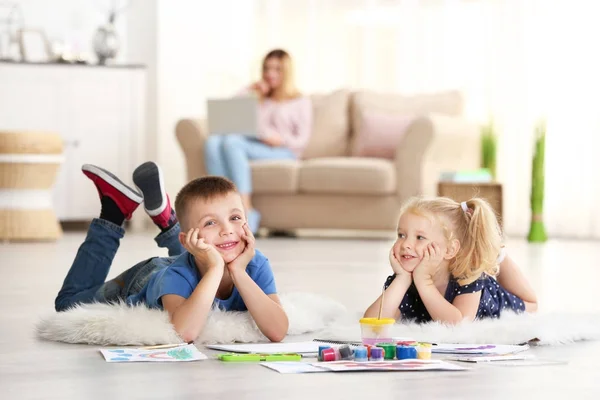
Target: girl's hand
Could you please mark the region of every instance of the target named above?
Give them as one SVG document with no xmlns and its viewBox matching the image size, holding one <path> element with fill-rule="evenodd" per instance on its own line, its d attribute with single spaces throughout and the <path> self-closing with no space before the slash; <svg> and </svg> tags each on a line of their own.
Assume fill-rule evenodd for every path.
<svg viewBox="0 0 600 400">
<path fill-rule="evenodd" d="M 400 259 L 395 253 L 393 247 L 390 251 L 389 258 L 391 267 L 397 278 L 404 279 L 412 281 L 412 274 L 408 272 L 403 268 L 401 264 Z"/>
<path fill-rule="evenodd" d="M 414 270 L 413 274 L 415 281 L 420 280 L 426 280 L 431 279 L 435 275 L 438 270 L 442 260 L 442 252 L 438 245 L 432 242 L 427 247 L 424 251 L 422 256 L 421 261 Z"/>
</svg>

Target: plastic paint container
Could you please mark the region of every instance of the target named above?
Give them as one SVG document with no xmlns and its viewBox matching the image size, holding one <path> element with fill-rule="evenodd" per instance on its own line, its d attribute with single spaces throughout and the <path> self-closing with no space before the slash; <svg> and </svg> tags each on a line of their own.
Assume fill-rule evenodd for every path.
<svg viewBox="0 0 600 400">
<path fill-rule="evenodd" d="M 379 347 L 373 347 L 371 350 L 371 355 L 369 359 L 371 361 L 383 361 L 384 359 L 384 349 Z"/>
<path fill-rule="evenodd" d="M 390 333 L 390 329 L 396 321 L 392 318 L 384 318 L 380 319 L 376 318 L 360 318 L 361 330 L 361 335 L 363 344 L 375 345 L 378 343 L 386 343 L 393 342 Z"/>
<path fill-rule="evenodd" d="M 331 361 L 336 361 L 336 354 L 335 349 L 331 348 L 327 348 L 329 349 L 324 349 L 321 354 L 322 361 L 326 361 L 324 362 Z"/>
<path fill-rule="evenodd" d="M 354 360 L 357 362 L 364 362 L 368 361 L 368 351 L 367 347 L 363 346 L 359 346 L 354 349 Z"/>
<path fill-rule="evenodd" d="M 323 361 L 322 356 L 322 351 L 331 348 L 330 346 L 319 346 L 318 351 L 318 361 Z"/>
<path fill-rule="evenodd" d="M 417 354 L 417 358 L 420 359 L 426 360 L 431 359 L 432 349 L 432 345 L 429 343 L 419 343 L 417 347 L 416 348 Z"/>
<path fill-rule="evenodd" d="M 396 357 L 398 360 L 413 359 L 417 358 L 417 350 L 415 346 L 400 345 L 396 347 Z"/>
<path fill-rule="evenodd" d="M 340 355 L 340 359 L 343 360 L 351 360 L 353 357 L 353 352 L 349 345 L 343 345 L 338 348 L 338 350 Z"/>
<path fill-rule="evenodd" d="M 396 354 L 396 345 L 393 343 L 379 343 L 378 342 L 377 347 L 384 349 L 384 359 L 389 360 L 393 360 Z"/>
</svg>

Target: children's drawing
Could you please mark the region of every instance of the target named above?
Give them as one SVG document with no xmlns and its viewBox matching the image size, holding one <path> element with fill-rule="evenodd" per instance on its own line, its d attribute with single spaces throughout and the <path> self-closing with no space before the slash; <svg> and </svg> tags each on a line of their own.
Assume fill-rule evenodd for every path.
<svg viewBox="0 0 600 400">
<path fill-rule="evenodd" d="M 189 344 L 169 349 L 138 349 L 134 348 L 128 349 L 104 349 L 100 350 L 102 354 L 107 362 L 168 362 L 204 360 L 208 358 L 193 345 Z"/>
</svg>

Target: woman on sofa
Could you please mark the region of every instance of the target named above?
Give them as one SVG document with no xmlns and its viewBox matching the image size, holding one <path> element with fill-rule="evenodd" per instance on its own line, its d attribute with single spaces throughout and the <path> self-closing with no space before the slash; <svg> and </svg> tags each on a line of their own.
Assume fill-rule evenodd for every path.
<svg viewBox="0 0 600 400">
<path fill-rule="evenodd" d="M 245 89 L 244 94 L 255 93 L 260 100 L 258 112 L 259 140 L 247 136 L 242 132 L 235 134 L 209 136 L 204 146 L 206 169 L 209 175 L 225 176 L 234 182 L 242 196 L 247 212 L 248 225 L 255 234 L 260 226 L 260 214 L 251 203 L 252 186 L 250 160 L 283 159 L 295 159 L 301 156 L 309 140 L 312 127 L 312 105 L 309 98 L 300 94 L 294 83 L 292 61 L 290 55 L 285 50 L 277 49 L 270 52 L 264 57 L 262 65 L 262 78 Z"/>
</svg>

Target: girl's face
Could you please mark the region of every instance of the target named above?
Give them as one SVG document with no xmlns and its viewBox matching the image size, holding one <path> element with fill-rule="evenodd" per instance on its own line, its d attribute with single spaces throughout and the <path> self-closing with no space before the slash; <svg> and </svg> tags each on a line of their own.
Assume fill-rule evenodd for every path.
<svg viewBox="0 0 600 400">
<path fill-rule="evenodd" d="M 423 257 L 423 253 L 429 243 L 435 242 L 444 256 L 448 254 L 447 241 L 441 224 L 433 219 L 407 212 L 400 217 L 397 230 L 397 239 L 393 246 L 393 251 L 396 257 L 400 262 L 405 271 L 412 273 L 419 264 Z"/>
<path fill-rule="evenodd" d="M 267 59 L 264 65 L 263 70 L 263 79 L 269 86 L 271 90 L 276 90 L 281 86 L 283 78 L 282 68 L 282 64 L 280 59 L 273 57 Z"/>
</svg>

